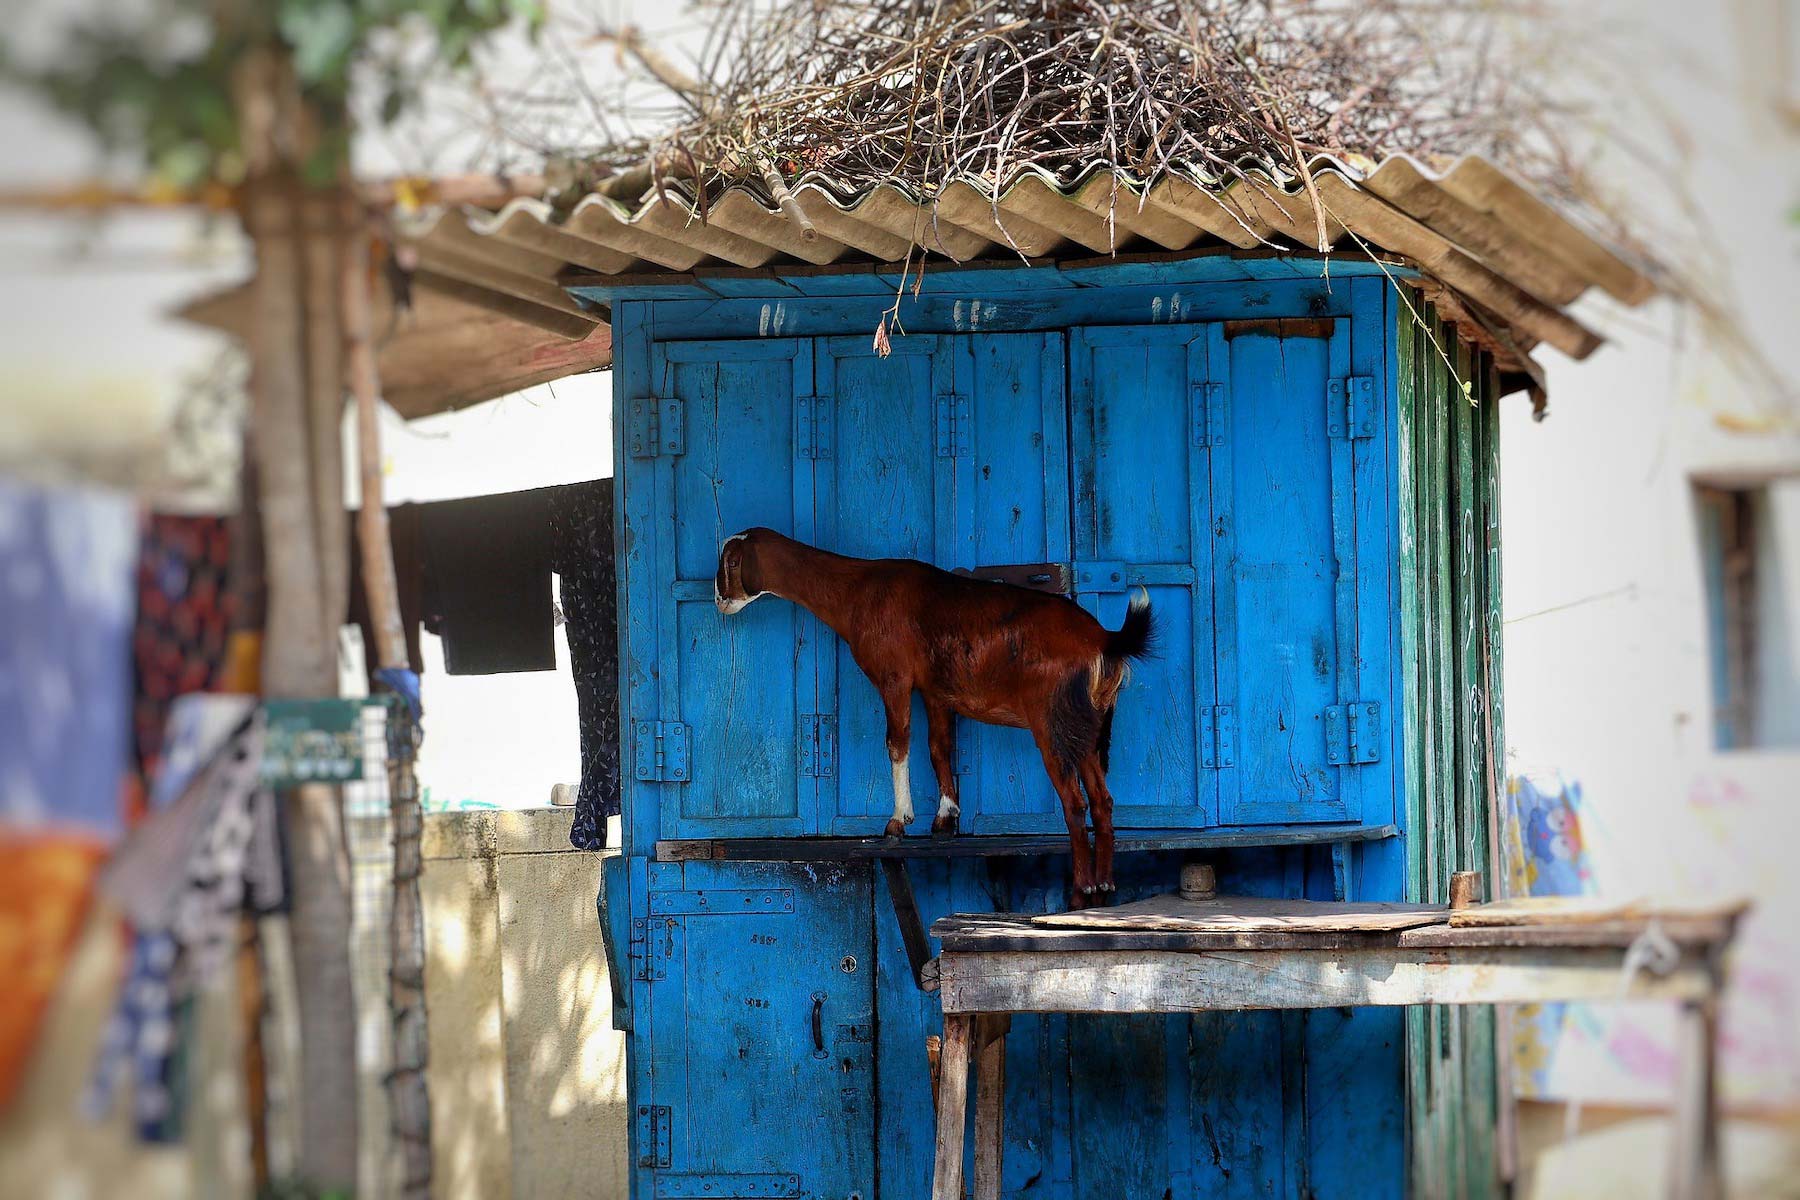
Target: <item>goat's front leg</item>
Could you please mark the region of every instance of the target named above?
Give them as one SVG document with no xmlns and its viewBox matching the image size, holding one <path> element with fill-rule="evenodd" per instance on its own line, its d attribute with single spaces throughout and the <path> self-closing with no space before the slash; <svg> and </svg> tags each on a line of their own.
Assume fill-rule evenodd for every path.
<svg viewBox="0 0 1800 1200">
<path fill-rule="evenodd" d="M 897 683 L 879 686 L 886 713 L 887 725 L 886 742 L 891 764 L 894 795 L 893 814 L 885 829 L 885 836 L 895 838 L 904 836 L 915 815 L 911 796 L 909 771 L 911 688 Z"/>
<path fill-rule="evenodd" d="M 948 706 L 926 699 L 930 756 L 939 789 L 938 809 L 932 825 L 933 837 L 951 836 L 956 834 L 960 812 L 958 785 L 955 769 L 955 746 L 954 713 Z"/>
</svg>

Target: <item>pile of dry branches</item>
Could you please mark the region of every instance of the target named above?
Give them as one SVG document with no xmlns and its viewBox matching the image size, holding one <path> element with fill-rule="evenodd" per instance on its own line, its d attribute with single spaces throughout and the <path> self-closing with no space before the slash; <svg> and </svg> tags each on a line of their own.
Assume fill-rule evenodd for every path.
<svg viewBox="0 0 1800 1200">
<path fill-rule="evenodd" d="M 782 182 L 814 173 L 856 187 L 895 182 L 924 197 L 957 175 L 1000 181 L 1033 166 L 1068 182 L 1096 166 L 1122 170 L 1148 183 L 1171 171 L 1223 182 L 1260 173 L 1282 182 L 1305 178 L 1307 161 L 1323 153 L 1354 162 L 1401 151 L 1429 158 L 1474 151 L 1529 167 L 1525 150 L 1543 130 L 1544 104 L 1487 61 L 1498 0 L 776 0 L 723 0 L 696 77 L 680 71 L 628 33 L 618 39 L 689 104 L 690 117 L 655 138 L 614 148 L 605 155 L 615 167 L 652 160 L 658 171 L 716 184 L 748 182 L 778 193 Z"/>
</svg>

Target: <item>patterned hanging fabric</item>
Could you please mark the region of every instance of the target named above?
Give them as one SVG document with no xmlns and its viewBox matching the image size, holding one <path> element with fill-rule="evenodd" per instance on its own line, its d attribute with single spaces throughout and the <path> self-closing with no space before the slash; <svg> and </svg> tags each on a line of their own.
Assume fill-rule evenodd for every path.
<svg viewBox="0 0 1800 1200">
<path fill-rule="evenodd" d="M 554 489 L 550 503 L 554 569 L 560 577 L 560 597 L 577 698 L 582 768 L 570 841 L 577 849 L 598 850 L 606 846 L 606 818 L 620 814 L 617 600 L 612 479 L 602 479 Z"/>
</svg>

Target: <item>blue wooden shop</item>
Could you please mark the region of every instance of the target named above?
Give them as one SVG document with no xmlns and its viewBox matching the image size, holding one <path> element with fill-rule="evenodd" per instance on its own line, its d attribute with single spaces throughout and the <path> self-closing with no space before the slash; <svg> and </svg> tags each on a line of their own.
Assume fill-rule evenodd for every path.
<svg viewBox="0 0 1800 1200">
<path fill-rule="evenodd" d="M 1492 798 L 1503 783 L 1497 405 L 1506 392 L 1542 393 L 1534 346 L 1585 356 L 1599 341 L 1563 309 L 1590 286 L 1637 303 L 1650 287 L 1632 267 L 1479 158 L 1438 177 L 1401 158 L 1367 174 L 1322 166 L 1315 179 L 1330 212 L 1324 253 L 1300 188 L 1163 181 L 1145 193 L 1103 171 L 1072 188 L 1026 174 L 995 194 L 958 181 L 924 207 L 894 189 L 797 188 L 815 237 L 745 189 L 712 197 L 706 214 L 676 188 L 630 199 L 596 193 L 567 213 L 519 204 L 492 218 L 445 217 L 422 243 L 423 269 L 574 335 L 603 319 L 613 328 L 624 854 L 608 861 L 600 907 L 620 1027 L 628 1031 L 634 1197 L 894 1198 L 929 1195 L 933 1144 L 929 922 L 947 913 L 1062 909 L 1069 870 L 1060 810 L 1027 733 L 963 722 L 956 733 L 963 827 L 951 842 L 924 836 L 936 803 L 929 772 L 915 773 L 916 835 L 896 845 L 878 840 L 892 805 L 881 702 L 838 640 L 803 609 L 773 602 L 721 619 L 711 584 L 722 539 L 757 524 L 846 555 L 907 557 L 1066 591 L 1116 628 L 1131 589 L 1146 587 L 1163 631 L 1160 657 L 1137 668 L 1120 702 L 1112 758 L 1122 898 L 1172 890 L 1181 863 L 1203 858 L 1236 895 L 1442 901 L 1452 872 L 1489 867 Z M 1494 1193 L 1496 1070 L 1491 1013 L 1368 1009 L 1182 1016 L 1021 1018 L 1008 1039 L 1004 1193 L 1022 1197 L 1325 1197 Z M 914 718 L 915 762 L 927 762 L 921 716 Z"/>
</svg>

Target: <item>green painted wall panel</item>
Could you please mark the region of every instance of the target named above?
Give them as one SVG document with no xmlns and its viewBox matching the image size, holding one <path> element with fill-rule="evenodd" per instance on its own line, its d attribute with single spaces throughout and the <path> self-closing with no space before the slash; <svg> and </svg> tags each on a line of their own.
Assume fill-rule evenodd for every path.
<svg viewBox="0 0 1800 1200">
<path fill-rule="evenodd" d="M 1410 291 L 1396 290 L 1394 301 L 1401 451 L 1402 708 L 1409 739 L 1403 750 L 1407 778 L 1409 892 L 1420 901 L 1444 902 L 1453 872 L 1478 869 L 1493 890 L 1491 816 L 1503 770 L 1498 699 L 1500 685 L 1499 460 L 1496 375 L 1491 361 Z M 1489 1008 L 1415 1010 L 1408 1015 L 1410 1143 L 1413 1196 L 1486 1198 L 1502 1194 L 1497 1159 L 1498 1079 L 1494 1011 Z"/>
</svg>

